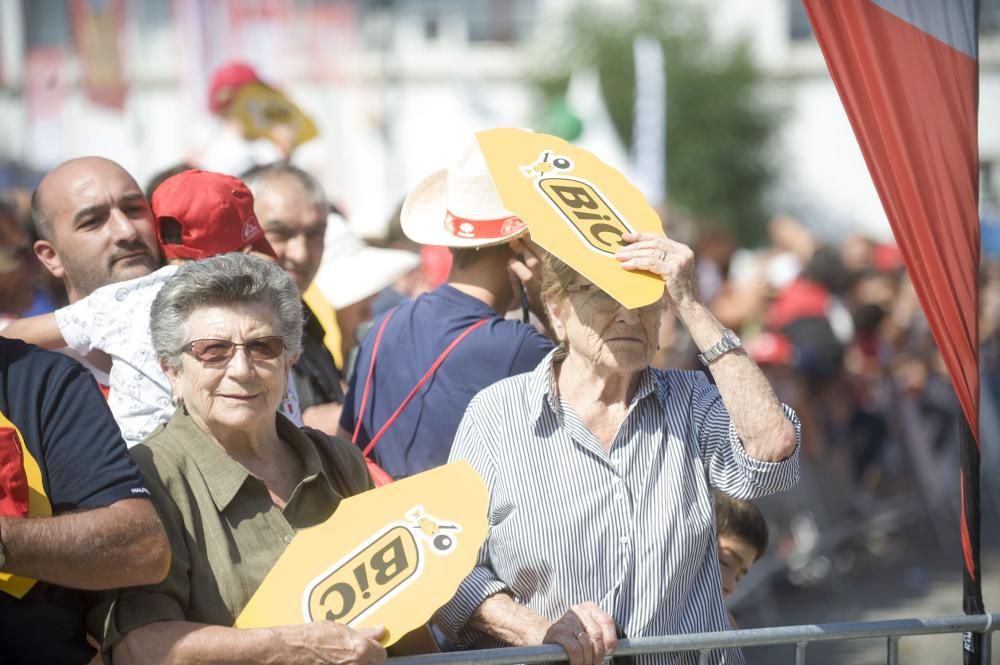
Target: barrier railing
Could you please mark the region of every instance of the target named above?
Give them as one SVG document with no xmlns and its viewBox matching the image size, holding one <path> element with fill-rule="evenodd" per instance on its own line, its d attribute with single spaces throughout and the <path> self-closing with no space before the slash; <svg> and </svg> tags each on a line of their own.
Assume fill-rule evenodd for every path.
<svg viewBox="0 0 1000 665">
<path fill-rule="evenodd" d="M 886 665 L 898 665 L 899 640 L 908 636 L 953 633 L 983 633 L 984 665 L 990 665 L 991 636 L 1000 626 L 1000 614 L 967 615 L 830 624 L 791 626 L 737 630 L 723 632 L 636 638 L 621 641 L 614 655 L 619 656 L 687 652 L 699 652 L 699 663 L 707 663 L 710 652 L 718 648 L 787 645 L 794 645 L 793 664 L 806 665 L 806 648 L 811 643 L 841 640 L 886 638 Z M 514 665 L 520 663 L 558 662 L 567 660 L 563 648 L 553 645 L 456 652 L 393 658 L 388 661 L 390 665 Z"/>
</svg>

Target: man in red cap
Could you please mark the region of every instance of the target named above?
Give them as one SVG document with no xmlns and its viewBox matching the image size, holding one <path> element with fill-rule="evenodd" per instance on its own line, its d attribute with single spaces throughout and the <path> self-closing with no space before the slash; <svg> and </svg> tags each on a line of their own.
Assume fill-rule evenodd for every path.
<svg viewBox="0 0 1000 665">
<path fill-rule="evenodd" d="M 152 195 L 156 232 L 162 253 L 171 265 L 139 278 L 102 287 L 81 300 L 50 314 L 19 320 L 6 329 L 5 335 L 50 348 L 68 346 L 79 353 L 86 354 L 96 349 L 106 352 L 114 361 L 108 403 L 129 446 L 142 441 L 172 413 L 170 386 L 156 359 L 149 333 L 149 309 L 159 290 L 181 263 L 232 251 L 253 252 L 274 259 L 275 255 L 254 213 L 252 194 L 240 180 L 218 173 L 190 170 L 169 178 Z M 282 405 L 283 412 L 294 420 L 300 419 L 295 398 Z"/>
</svg>

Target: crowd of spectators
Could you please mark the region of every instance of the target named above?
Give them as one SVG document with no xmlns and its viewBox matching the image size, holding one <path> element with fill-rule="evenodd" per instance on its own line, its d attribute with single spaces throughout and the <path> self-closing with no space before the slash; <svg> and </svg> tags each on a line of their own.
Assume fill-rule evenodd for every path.
<svg viewBox="0 0 1000 665">
<path fill-rule="evenodd" d="M 658 301 L 630 311 L 530 239 L 524 222 L 503 207 L 478 148 L 472 142 L 457 160 L 413 189 L 383 238 L 359 239 L 312 175 L 282 159 L 224 175 L 183 165 L 167 168 L 142 190 L 120 165 L 97 156 L 70 160 L 48 172 L 34 192 L 6 192 L 0 204 L 0 426 L 21 456 L 0 456 L 0 571 L 42 581 L 25 605 L 0 582 L 0 610 L 32 609 L 67 628 L 46 646 L 54 660 L 84 662 L 100 648 L 117 662 L 242 661 L 280 656 L 287 662 L 380 663 L 380 630 L 355 631 L 331 624 L 247 632 L 229 627 L 296 532 L 329 518 L 342 498 L 459 458 L 473 464 L 491 490 L 490 533 L 473 571 L 433 622 L 442 649 L 551 642 L 565 647 L 573 665 L 595 665 L 624 637 L 726 629 L 733 622 L 723 603 L 756 560 L 769 555 L 801 582 L 816 572 L 801 565 L 879 509 L 895 502 L 931 515 L 949 509 L 960 410 L 897 248 L 856 234 L 830 244 L 792 216 L 774 217 L 764 247 L 739 247 L 727 230 L 664 211 L 664 235 L 625 234 L 616 257 L 624 270 L 643 270 L 662 277 L 665 291 Z M 983 262 L 981 319 L 984 432 L 1000 431 L 1000 262 Z M 70 535 L 100 530 L 117 534 L 96 574 L 77 571 L 80 544 Z M 0 637 L 22 657 L 39 634 L 23 610 Z M 50 531 L 31 531 L 29 518 L 55 514 Z M 734 650 L 712 654 L 711 662 L 740 663 Z M 695 656 L 663 656 L 644 663 L 684 663 Z M 73 362 L 15 340 L 63 351 Z M 46 543 L 60 544 L 49 557 L 34 557 Z M 109 528 L 109 511 L 129 517 Z"/>
</svg>

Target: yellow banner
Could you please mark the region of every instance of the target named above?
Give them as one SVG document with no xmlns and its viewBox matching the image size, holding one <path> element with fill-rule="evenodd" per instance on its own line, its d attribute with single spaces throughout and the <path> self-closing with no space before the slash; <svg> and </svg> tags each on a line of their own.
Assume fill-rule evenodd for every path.
<svg viewBox="0 0 1000 665">
<path fill-rule="evenodd" d="M 282 93 L 262 83 L 257 82 L 242 85 L 233 101 L 233 109 L 246 137 L 251 139 L 264 138 L 273 138 L 272 133 L 275 129 L 283 127 L 289 131 L 292 147 L 297 146 L 318 135 L 318 131 L 313 121 L 296 105 Z"/>
<path fill-rule="evenodd" d="M 616 251 L 627 244 L 621 239 L 622 233 L 643 231 L 663 234 L 661 220 L 639 191 L 620 173 L 589 152 L 556 137 L 518 129 L 502 128 L 479 132 L 476 136 L 504 206 L 519 216 L 528 226 L 533 240 L 566 263 L 628 308 L 636 308 L 653 303 L 663 295 L 663 280 L 652 273 L 625 271 L 614 257 Z"/>
<path fill-rule="evenodd" d="M 472 568 L 488 530 L 488 490 L 476 471 L 466 461 L 449 464 L 344 500 L 329 521 L 298 533 L 234 624 L 239 628 L 262 627 L 325 620 L 340 622 L 358 628 L 385 625 L 387 646 L 428 621 L 435 610 L 449 600 Z"/>
</svg>

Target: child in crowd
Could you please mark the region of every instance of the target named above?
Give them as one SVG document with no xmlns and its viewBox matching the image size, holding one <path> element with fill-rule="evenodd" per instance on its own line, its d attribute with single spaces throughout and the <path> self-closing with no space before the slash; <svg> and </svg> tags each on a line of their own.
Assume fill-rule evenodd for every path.
<svg viewBox="0 0 1000 665">
<path fill-rule="evenodd" d="M 752 502 L 734 499 L 716 490 L 714 494 L 718 551 L 723 592 L 724 598 L 729 598 L 734 592 L 737 584 L 747 573 L 753 564 L 763 556 L 767 549 L 769 537 L 767 524 L 761 512 Z"/>
<path fill-rule="evenodd" d="M 99 348 L 113 359 L 108 403 L 129 447 L 141 442 L 160 424 L 167 421 L 173 412 L 170 386 L 153 349 L 149 328 L 149 309 L 161 287 L 182 263 L 234 251 L 251 252 L 273 260 L 275 255 L 254 213 L 253 198 L 248 188 L 238 179 L 218 173 L 190 170 L 167 179 L 153 193 L 152 206 L 160 248 L 169 265 L 143 277 L 99 288 L 84 299 L 49 314 L 14 321 L 5 331 L 5 335 L 49 348 L 69 347 L 82 355 Z M 289 394 L 281 406 L 281 413 L 301 426 L 301 416 L 292 386 L 289 381 Z"/>
</svg>

